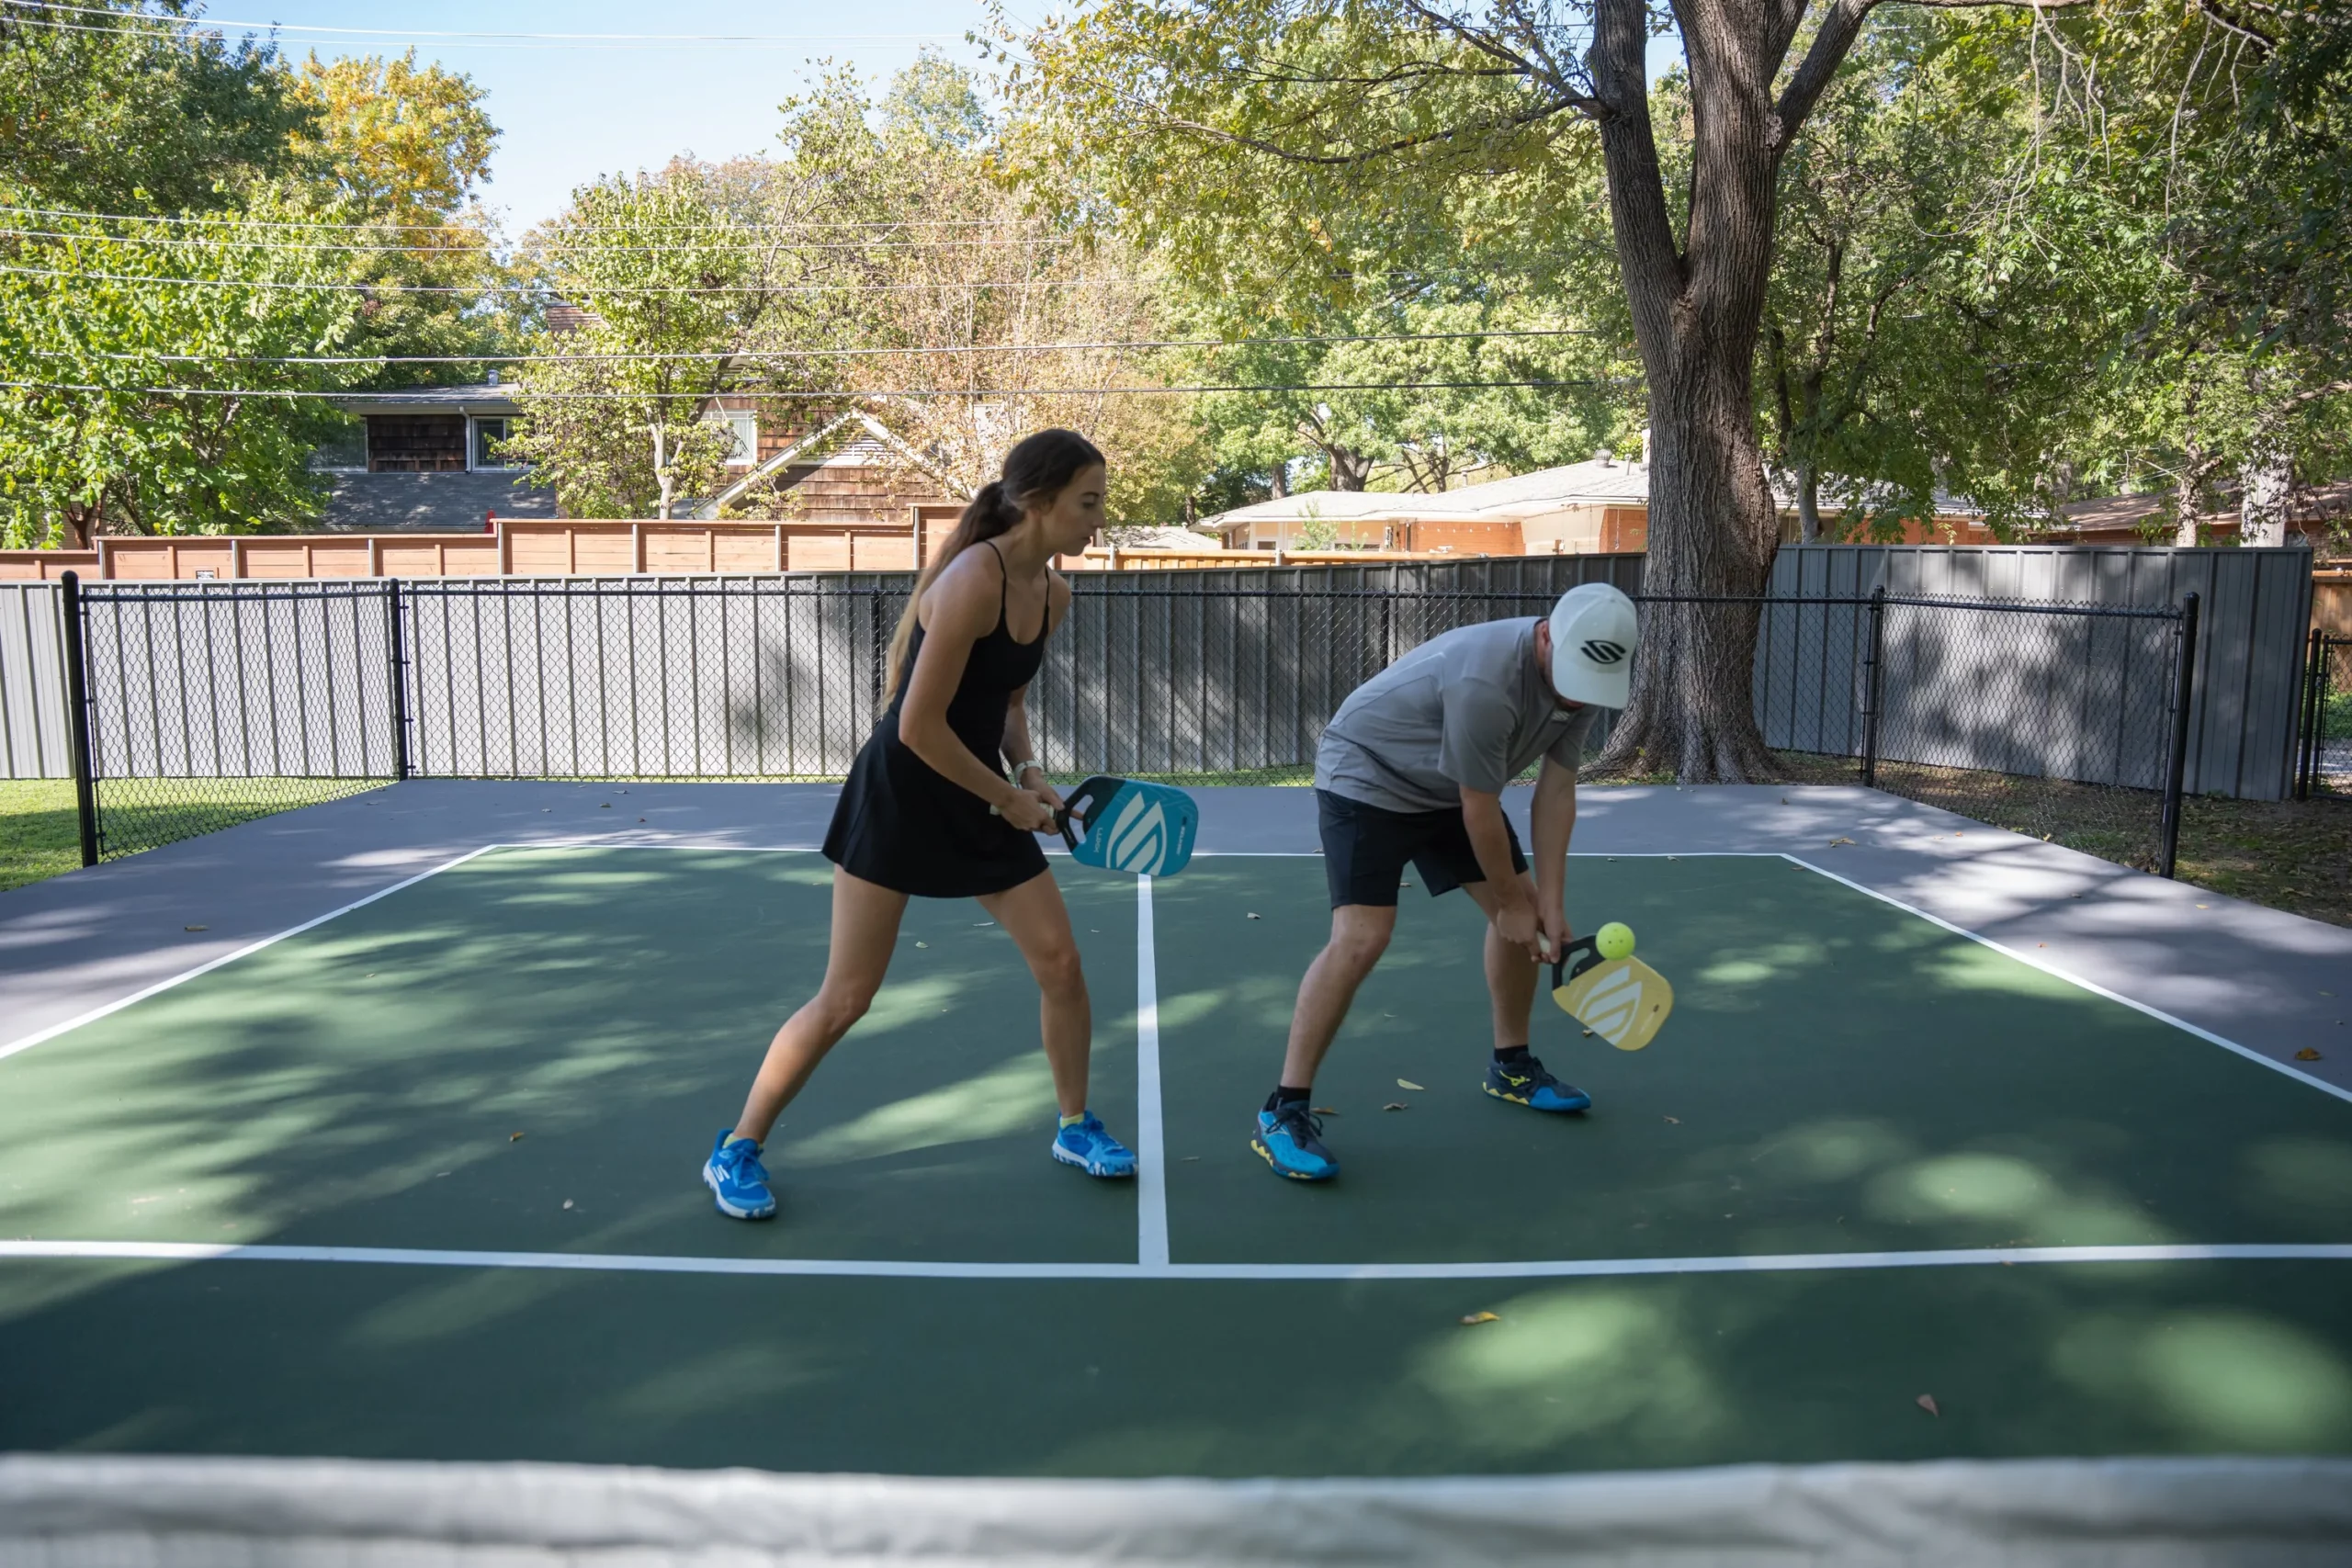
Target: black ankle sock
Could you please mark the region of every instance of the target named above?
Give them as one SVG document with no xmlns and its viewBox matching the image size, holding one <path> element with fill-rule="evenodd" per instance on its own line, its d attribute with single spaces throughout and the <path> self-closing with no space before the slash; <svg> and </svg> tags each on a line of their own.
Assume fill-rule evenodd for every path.
<svg viewBox="0 0 2352 1568">
<path fill-rule="evenodd" d="M 1495 1048 L 1493 1055 L 1496 1063 L 1506 1066 L 1518 1066 L 1528 1060 L 1532 1050 L 1527 1044 L 1509 1047 Z"/>
<path fill-rule="evenodd" d="M 1299 1088 L 1279 1085 L 1265 1103 L 1264 1110 L 1269 1112 L 1277 1112 L 1285 1105 L 1307 1103 L 1311 1099 L 1311 1087 Z"/>
</svg>

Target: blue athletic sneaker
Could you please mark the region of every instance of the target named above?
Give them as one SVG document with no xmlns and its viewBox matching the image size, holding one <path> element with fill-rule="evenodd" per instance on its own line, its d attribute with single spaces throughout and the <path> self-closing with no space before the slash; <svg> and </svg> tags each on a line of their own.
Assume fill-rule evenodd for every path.
<svg viewBox="0 0 2352 1568">
<path fill-rule="evenodd" d="M 1250 1146 L 1261 1156 L 1277 1175 L 1301 1181 L 1323 1181 L 1337 1176 L 1339 1162 L 1318 1140 L 1322 1125 L 1305 1102 L 1294 1102 L 1273 1111 L 1261 1111 L 1258 1115 L 1258 1129 Z"/>
<path fill-rule="evenodd" d="M 703 1179 L 713 1193 L 719 1213 L 743 1221 L 773 1217 L 777 1206 L 768 1184 L 768 1176 L 760 1158 L 761 1145 L 748 1139 L 730 1142 L 732 1131 L 720 1131 L 713 1150 L 703 1169 Z"/>
<path fill-rule="evenodd" d="M 1130 1178 L 1136 1174 L 1135 1156 L 1108 1134 L 1100 1119 L 1089 1110 L 1080 1122 L 1059 1129 L 1050 1148 L 1056 1161 L 1080 1168 L 1097 1178 Z"/>
<path fill-rule="evenodd" d="M 1544 1111 L 1570 1112 L 1586 1111 L 1592 1104 L 1589 1094 L 1555 1078 L 1531 1055 L 1513 1066 L 1491 1061 L 1483 1088 L 1487 1095 Z"/>
</svg>

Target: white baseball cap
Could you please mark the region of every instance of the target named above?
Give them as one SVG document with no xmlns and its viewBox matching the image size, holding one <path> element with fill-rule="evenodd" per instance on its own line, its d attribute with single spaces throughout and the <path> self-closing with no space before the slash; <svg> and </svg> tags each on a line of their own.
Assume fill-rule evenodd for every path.
<svg viewBox="0 0 2352 1568">
<path fill-rule="evenodd" d="M 1588 583 L 1573 588 L 1562 596 L 1548 618 L 1552 648 L 1550 677 L 1555 694 L 1570 701 L 1614 709 L 1626 706 L 1637 624 L 1634 603 L 1620 590 L 1604 583 Z"/>
</svg>

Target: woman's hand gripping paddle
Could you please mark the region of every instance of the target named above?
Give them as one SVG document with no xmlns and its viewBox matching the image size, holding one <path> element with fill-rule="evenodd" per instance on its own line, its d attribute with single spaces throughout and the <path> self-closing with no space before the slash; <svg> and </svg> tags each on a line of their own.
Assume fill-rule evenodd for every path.
<svg viewBox="0 0 2352 1568">
<path fill-rule="evenodd" d="M 1553 967 L 1553 998 L 1557 1005 L 1622 1051 L 1635 1051 L 1648 1045 L 1669 1014 L 1673 1004 L 1672 987 L 1657 971 L 1633 956 L 1632 932 L 1614 921 L 1595 934 L 1569 943 Z"/>
<path fill-rule="evenodd" d="M 1081 863 L 1111 870 L 1156 876 L 1172 875 L 1188 864 L 1197 832 L 1198 808 L 1187 793 L 1170 786 L 1100 775 L 1088 778 L 1069 793 L 1055 820 L 1073 857 Z"/>
</svg>

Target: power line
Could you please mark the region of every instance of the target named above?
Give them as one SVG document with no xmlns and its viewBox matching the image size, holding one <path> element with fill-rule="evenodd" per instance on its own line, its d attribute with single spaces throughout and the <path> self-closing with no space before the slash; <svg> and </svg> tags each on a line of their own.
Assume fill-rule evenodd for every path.
<svg viewBox="0 0 2352 1568">
<path fill-rule="evenodd" d="M 48 0 L 0 0 L 11 9 L 105 19 L 104 23 L 55 20 L 48 17 L 13 17 L 21 25 L 105 35 L 179 38 L 191 31 L 247 31 L 383 41 L 435 40 L 473 47 L 496 47 L 520 44 L 591 47 L 718 43 L 780 47 L 825 42 L 918 43 L 958 40 L 966 35 L 943 33 L 668 34 L 458 31 L 391 28 L 360 28 L 311 24 L 249 21 L 205 17 L 174 17 L 51 3 Z"/>
<path fill-rule="evenodd" d="M 341 291 L 382 294 L 424 294 L 477 297 L 486 294 L 538 294 L 551 291 L 537 284 L 422 285 L 399 283 L 329 282 L 166 277 L 0 265 L 0 275 L 209 288 Z M 1126 280 L 1118 278 L 1044 279 L 949 281 L 918 284 L 873 284 L 860 283 L 763 286 L 617 286 L 574 288 L 570 291 L 589 296 L 760 296 L 888 292 L 926 292 L 954 288 L 1023 289 L 1028 288 L 1107 287 Z"/>
<path fill-rule="evenodd" d="M 480 242 L 480 247 L 461 244 L 356 244 L 241 238 L 231 235 L 119 235 L 0 226 L 0 237 L 127 245 L 175 246 L 294 253 L 395 254 L 441 257 L 488 256 L 492 243 L 488 234 L 452 223 L 444 231 Z M 684 251 L 778 252 L 794 254 L 821 252 L 921 251 L 1031 249 L 1048 243 L 1046 239 L 830 242 L 815 243 L 725 240 L 651 245 L 598 243 L 569 245 L 542 237 L 537 243 L 570 256 L 639 254 L 673 254 Z"/>
<path fill-rule="evenodd" d="M 96 351 L 86 357 L 113 360 L 153 359 L 160 363 L 331 366 L 419 365 L 506 365 L 552 362 L 579 363 L 707 362 L 734 360 L 759 362 L 842 358 L 1133 350 L 1217 349 L 1275 346 L 1479 340 L 1492 338 L 1543 338 L 1597 335 L 1593 329 L 1497 329 L 1486 331 L 1370 334 L 1314 334 L 1224 340 L 1107 340 L 1069 343 L 725 351 L 611 352 L 428 355 L 144 355 Z M 32 350 L 47 357 L 76 357 L 63 351 Z"/>
<path fill-rule="evenodd" d="M 843 391 L 714 390 L 646 393 L 600 391 L 531 393 L 519 385 L 512 390 L 537 400 L 571 401 L 705 402 L 719 397 L 775 400 L 817 400 L 852 402 L 893 398 L 958 398 L 996 399 L 1105 396 L 1560 388 L 1632 383 L 1623 378 L 1585 378 L 1566 379 L 1462 380 L 1391 382 L 1223 384 L 1060 388 L 908 389 Z M 139 386 L 111 387 L 100 384 L 0 380 L 0 389 L 94 392 L 121 395 L 322 400 L 383 400 L 399 398 L 401 390 L 333 390 Z"/>
<path fill-rule="evenodd" d="M 440 231 L 455 226 L 451 223 L 399 223 L 364 220 L 257 220 L 231 215 L 179 215 L 117 214 L 0 204 L 0 214 L 80 220 L 85 221 L 188 225 L 237 223 L 247 227 L 337 230 L 373 229 Z M 729 229 L 751 231 L 797 231 L 804 229 L 905 229 L 1021 227 L 1035 221 L 1027 219 L 963 219 L 956 220 L 800 220 L 783 222 L 729 224 Z M 558 221 L 563 232 L 666 232 L 680 229 L 698 229 L 700 225 L 651 223 L 583 224 Z"/>
</svg>

